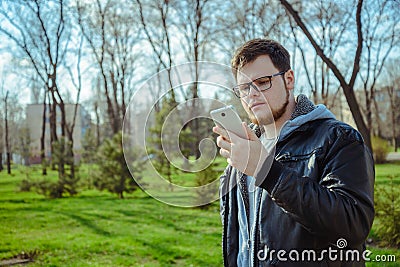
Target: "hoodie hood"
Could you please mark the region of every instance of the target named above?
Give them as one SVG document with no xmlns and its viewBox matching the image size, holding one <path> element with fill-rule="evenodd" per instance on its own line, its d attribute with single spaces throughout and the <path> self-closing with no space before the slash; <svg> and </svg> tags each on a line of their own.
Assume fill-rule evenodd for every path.
<svg viewBox="0 0 400 267">
<path fill-rule="evenodd" d="M 291 133 L 302 125 L 308 122 L 321 119 L 335 119 L 334 114 L 327 109 L 325 105 L 322 104 L 314 105 L 305 95 L 301 94 L 295 98 L 296 104 L 295 109 L 291 115 L 291 119 L 286 122 L 282 127 L 280 132 L 279 139 L 283 139 Z M 250 128 L 253 130 L 259 138 L 263 132 L 263 127 L 260 128 L 259 126 L 254 124 L 250 124 Z"/>
<path fill-rule="evenodd" d="M 317 120 L 322 119 L 335 119 L 334 114 L 327 109 L 325 105 L 321 104 L 315 105 L 304 95 L 299 95 L 296 99 L 296 106 L 295 110 L 292 115 L 292 118 L 285 123 L 282 127 L 279 138 L 283 139 L 292 132 L 298 128 L 302 125 L 308 122 Z"/>
</svg>

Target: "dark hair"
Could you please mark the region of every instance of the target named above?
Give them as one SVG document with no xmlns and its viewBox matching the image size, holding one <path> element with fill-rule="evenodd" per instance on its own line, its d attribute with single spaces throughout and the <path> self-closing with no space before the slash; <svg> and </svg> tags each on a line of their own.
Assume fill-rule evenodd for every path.
<svg viewBox="0 0 400 267">
<path fill-rule="evenodd" d="M 279 71 L 286 71 L 290 69 L 290 55 L 288 51 L 280 44 L 274 40 L 266 39 L 254 39 L 247 42 L 237 49 L 232 59 L 231 64 L 233 74 L 236 80 L 237 73 L 245 65 L 254 61 L 258 57 L 262 55 L 267 55 L 270 57 L 273 64 Z"/>
</svg>

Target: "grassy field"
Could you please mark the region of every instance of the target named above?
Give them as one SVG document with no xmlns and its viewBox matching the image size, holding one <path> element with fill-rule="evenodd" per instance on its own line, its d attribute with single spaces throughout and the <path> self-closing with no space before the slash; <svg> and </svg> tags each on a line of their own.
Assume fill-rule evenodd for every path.
<svg viewBox="0 0 400 267">
<path fill-rule="evenodd" d="M 22 177 L 15 170 L 16 176 L 8 176 L 3 171 L 0 175 L 0 258 L 8 258 L 22 252 L 31 253 L 39 252 L 36 261 L 29 266 L 192 266 L 221 266 L 220 242 L 221 238 L 220 223 L 217 204 L 206 211 L 198 209 L 187 209 L 168 206 L 153 199 L 139 191 L 122 200 L 118 199 L 113 195 L 92 190 L 86 190 L 80 193 L 78 197 L 49 200 L 34 193 L 25 193 L 17 192 L 17 186 Z"/>
<path fill-rule="evenodd" d="M 221 226 L 218 204 L 214 203 L 208 210 L 181 208 L 166 205 L 153 199 L 140 191 L 134 193 L 121 200 L 106 192 L 99 192 L 92 189 L 85 189 L 76 197 L 49 200 L 33 192 L 18 192 L 18 185 L 27 173 L 32 177 L 40 177 L 40 170 L 29 172 L 20 167 L 11 177 L 4 172 L 0 172 L 0 259 L 10 258 L 22 253 L 35 255 L 35 261 L 27 266 L 222 266 L 221 247 Z M 400 179 L 400 164 L 377 165 L 377 183 L 386 184 L 388 175 L 394 175 L 397 183 Z M 381 249 L 370 247 L 373 252 L 371 258 L 379 254 L 396 255 L 397 263 L 368 263 L 367 266 L 400 266 L 400 251 L 395 249 Z M 82 176 L 88 176 L 91 168 L 81 169 Z"/>
</svg>

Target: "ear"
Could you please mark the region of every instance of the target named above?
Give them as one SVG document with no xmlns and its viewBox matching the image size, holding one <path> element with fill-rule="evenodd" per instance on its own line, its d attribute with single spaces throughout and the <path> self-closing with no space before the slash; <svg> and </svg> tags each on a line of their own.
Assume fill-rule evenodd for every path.
<svg viewBox="0 0 400 267">
<path fill-rule="evenodd" d="M 294 89 L 295 78 L 294 73 L 292 69 L 288 70 L 284 75 L 284 77 L 286 84 L 287 89 L 290 90 Z"/>
</svg>

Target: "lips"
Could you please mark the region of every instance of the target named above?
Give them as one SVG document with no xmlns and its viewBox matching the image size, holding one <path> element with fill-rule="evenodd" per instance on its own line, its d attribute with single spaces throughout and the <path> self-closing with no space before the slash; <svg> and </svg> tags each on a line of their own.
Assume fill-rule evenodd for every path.
<svg viewBox="0 0 400 267">
<path fill-rule="evenodd" d="M 258 106 L 265 104 L 266 103 L 261 102 L 257 102 L 259 103 L 253 103 L 249 105 L 250 109 L 252 109 Z"/>
</svg>

